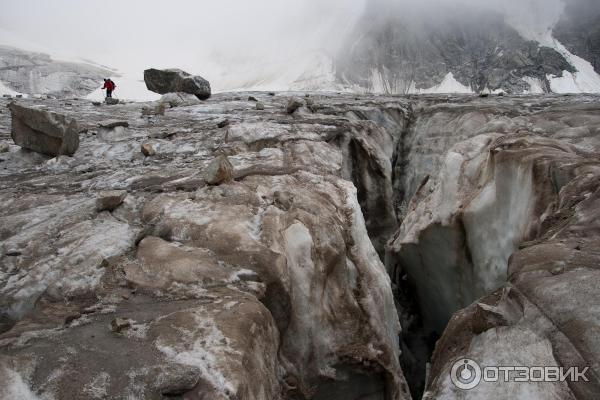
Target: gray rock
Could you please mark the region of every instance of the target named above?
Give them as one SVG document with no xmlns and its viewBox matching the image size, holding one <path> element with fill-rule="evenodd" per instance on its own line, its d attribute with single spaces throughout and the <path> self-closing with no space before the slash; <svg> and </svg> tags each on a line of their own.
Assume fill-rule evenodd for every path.
<svg viewBox="0 0 600 400">
<path fill-rule="evenodd" d="M 6 143 L 0 143 L 0 153 L 5 153 L 9 151 L 9 145 Z"/>
<path fill-rule="evenodd" d="M 9 94 L 5 94 L 1 97 L 7 98 L 11 98 L 13 97 Z"/>
<path fill-rule="evenodd" d="M 248 101 L 257 102 L 258 100 L 257 98 L 253 96 L 249 96 L 248 99 Z"/>
<path fill-rule="evenodd" d="M 167 69 L 163 70 L 153 69 L 148 69 L 144 71 L 144 79 L 147 89 L 156 93 L 162 94 L 180 92 L 192 94 L 201 100 L 207 100 L 211 95 L 211 90 L 210 83 L 202 77 L 192 75 L 184 71 L 177 69 Z"/>
<path fill-rule="evenodd" d="M 112 331 L 116 333 L 120 333 L 124 330 L 130 327 L 131 325 L 130 321 L 122 318 L 116 318 L 111 321 L 110 327 Z"/>
<path fill-rule="evenodd" d="M 210 185 L 219 185 L 219 184 L 231 181 L 233 178 L 233 167 L 226 156 L 222 155 L 214 159 L 209 165 L 205 171 L 204 175 L 206 183 Z"/>
<path fill-rule="evenodd" d="M 153 147 L 152 143 L 143 143 L 141 146 L 141 151 L 143 154 L 143 155 L 147 157 L 155 155 L 156 153 L 155 149 Z"/>
<path fill-rule="evenodd" d="M 114 105 L 119 104 L 119 100 L 115 98 L 110 97 L 106 97 L 105 99 L 105 103 L 108 105 Z"/>
<path fill-rule="evenodd" d="M 12 116 L 12 129 L 11 134 L 15 144 L 27 149 L 40 153 L 53 156 L 64 155 L 73 155 L 79 146 L 79 129 L 76 121 L 60 114 L 44 110 L 25 107 L 12 102 L 9 106 Z"/>
<path fill-rule="evenodd" d="M 289 115 L 293 113 L 303 105 L 302 101 L 296 98 L 291 98 L 288 102 L 286 107 L 286 111 Z"/>
<path fill-rule="evenodd" d="M 128 121 L 116 120 L 107 120 L 109 121 L 104 121 L 99 123 L 98 126 L 102 128 L 111 129 L 118 127 L 129 127 L 129 123 Z"/>
<path fill-rule="evenodd" d="M 257 102 L 256 105 L 256 109 L 259 110 L 263 110 L 265 109 L 265 105 L 261 102 Z"/>
<path fill-rule="evenodd" d="M 217 123 L 217 127 L 219 128 L 223 128 L 229 125 L 230 123 L 231 122 L 227 119 L 223 119 L 225 120 L 222 120 Z"/>
<path fill-rule="evenodd" d="M 107 211 L 113 211 L 122 204 L 124 200 L 127 195 L 127 191 L 123 190 L 115 190 L 111 191 L 107 191 L 101 192 L 99 196 L 96 200 L 96 209 L 98 212 Z"/>
</svg>

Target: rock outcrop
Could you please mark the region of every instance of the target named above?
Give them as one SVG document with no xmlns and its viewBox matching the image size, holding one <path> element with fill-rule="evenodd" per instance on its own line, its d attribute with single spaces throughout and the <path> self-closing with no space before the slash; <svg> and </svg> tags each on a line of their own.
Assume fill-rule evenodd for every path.
<svg viewBox="0 0 600 400">
<path fill-rule="evenodd" d="M 211 95 L 211 91 L 210 82 L 199 76 L 194 76 L 188 73 L 178 69 L 167 69 L 163 70 L 153 69 L 148 69 L 144 71 L 144 80 L 148 90 L 161 94 L 174 93 L 180 92 L 194 95 L 201 100 L 207 100 Z"/>
<path fill-rule="evenodd" d="M 12 123 L 11 136 L 15 143 L 23 148 L 35 151 L 44 154 L 53 156 L 64 155 L 73 155 L 79 146 L 79 131 L 76 119 L 68 118 L 64 115 L 53 112 L 23 106 L 12 102 L 8 107 L 11 111 Z"/>
</svg>

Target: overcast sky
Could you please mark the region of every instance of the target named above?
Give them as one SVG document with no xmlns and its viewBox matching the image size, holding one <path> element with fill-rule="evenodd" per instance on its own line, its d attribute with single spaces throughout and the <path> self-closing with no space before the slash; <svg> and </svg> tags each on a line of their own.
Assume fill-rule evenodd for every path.
<svg viewBox="0 0 600 400">
<path fill-rule="evenodd" d="M 207 1 L 177 0 L 116 0 L 94 1 L 70 0 L 1 0 L 0 27 L 13 33 L 21 39 L 36 43 L 47 48 L 49 52 L 82 57 L 124 70 L 142 69 L 151 65 L 158 67 L 180 66 L 196 73 L 213 68 L 215 63 L 253 60 L 262 61 L 266 58 L 294 58 L 298 54 L 314 49 L 334 50 L 341 39 L 343 30 L 349 29 L 362 10 L 365 0 L 305 0 L 299 1 L 277 0 L 229 0 Z"/>
<path fill-rule="evenodd" d="M 244 75 L 261 77 L 282 75 L 295 68 L 300 71 L 307 60 L 313 58 L 315 52 L 332 55 L 338 50 L 348 31 L 352 29 L 366 6 L 385 7 L 395 3 L 394 12 L 401 12 L 407 5 L 424 7 L 436 13 L 438 2 L 467 6 L 484 6 L 504 13 L 520 27 L 522 34 L 532 36 L 542 34 L 552 20 L 557 18 L 562 9 L 562 0 L 294 0 L 96 0 L 0 0 L 0 42 L 22 47 L 25 42 L 31 42 L 52 55 L 64 58 L 85 58 L 118 69 L 123 72 L 139 74 L 147 67 L 178 67 L 203 76 L 218 85 L 226 79 L 234 86 L 236 77 Z"/>
</svg>

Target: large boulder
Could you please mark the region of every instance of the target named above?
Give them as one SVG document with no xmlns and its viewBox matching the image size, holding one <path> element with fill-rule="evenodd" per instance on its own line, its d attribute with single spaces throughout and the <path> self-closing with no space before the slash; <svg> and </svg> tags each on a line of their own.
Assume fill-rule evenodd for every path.
<svg viewBox="0 0 600 400">
<path fill-rule="evenodd" d="M 211 91 L 210 82 L 199 76 L 194 76 L 188 73 L 178 69 L 167 69 L 163 70 L 153 69 L 148 69 L 144 71 L 144 80 L 148 90 L 161 94 L 181 92 L 195 95 L 201 100 L 207 100 L 211 95 Z"/>
<path fill-rule="evenodd" d="M 79 129 L 76 121 L 60 114 L 39 109 L 25 107 L 15 103 L 8 104 L 12 115 L 12 138 L 16 144 L 22 147 L 36 152 L 53 156 L 64 155 L 73 155 L 79 146 Z"/>
</svg>

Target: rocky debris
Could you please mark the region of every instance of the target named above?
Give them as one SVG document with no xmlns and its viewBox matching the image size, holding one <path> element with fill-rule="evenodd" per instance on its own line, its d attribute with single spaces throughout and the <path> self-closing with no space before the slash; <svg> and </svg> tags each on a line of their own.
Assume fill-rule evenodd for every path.
<svg viewBox="0 0 600 400">
<path fill-rule="evenodd" d="M 119 104 L 120 101 L 118 99 L 111 97 L 106 97 L 105 100 L 105 104 L 110 105 L 115 105 Z"/>
<path fill-rule="evenodd" d="M 9 145 L 6 143 L 0 143 L 0 153 L 5 153 L 9 151 Z"/>
<path fill-rule="evenodd" d="M 96 200 L 96 209 L 98 212 L 107 211 L 113 211 L 122 204 L 124 200 L 127 195 L 127 191 L 123 190 L 113 190 L 111 191 L 105 191 L 101 192 Z"/>
<path fill-rule="evenodd" d="M 131 327 L 131 323 L 129 320 L 121 318 L 116 318 L 111 321 L 110 328 L 112 332 L 119 333 Z"/>
<path fill-rule="evenodd" d="M 222 120 L 217 123 L 217 127 L 219 128 L 223 128 L 229 125 L 230 123 L 231 122 L 227 119 L 223 119 L 225 120 Z"/>
<path fill-rule="evenodd" d="M 253 102 L 258 102 L 258 99 L 257 98 L 253 96 L 249 96 L 247 100 Z"/>
<path fill-rule="evenodd" d="M 207 184 L 212 185 L 217 185 L 228 182 L 232 181 L 233 177 L 233 167 L 228 158 L 223 155 L 221 155 L 216 158 L 212 160 L 204 172 L 204 178 Z"/>
<path fill-rule="evenodd" d="M 95 101 L 91 103 L 95 106 L 100 106 L 103 104 L 100 102 Z"/>
<path fill-rule="evenodd" d="M 256 110 L 265 110 L 265 107 L 264 103 L 261 102 L 257 102 L 256 105 Z"/>
<path fill-rule="evenodd" d="M 290 98 L 292 99 L 289 99 L 287 104 L 286 107 L 286 111 L 288 114 L 292 114 L 298 109 L 303 106 L 303 102 L 299 99 L 295 98 Z"/>
<path fill-rule="evenodd" d="M 53 156 L 62 155 L 73 155 L 79 147 L 79 129 L 76 121 L 61 114 L 40 109 L 26 107 L 15 103 L 12 103 L 8 106 L 11 112 L 12 120 L 12 126 L 11 135 L 13 140 L 18 146 L 44 154 Z"/>
<path fill-rule="evenodd" d="M 188 73 L 178 69 L 167 69 L 163 70 L 153 69 L 148 69 L 144 71 L 144 81 L 148 90 L 161 94 L 174 93 L 180 92 L 194 95 L 201 100 L 207 100 L 211 95 L 211 88 L 209 82 L 200 76 L 194 76 Z"/>
<path fill-rule="evenodd" d="M 156 154 L 156 152 L 152 143 L 146 142 L 148 143 L 143 143 L 141 146 L 141 151 L 144 156 L 148 157 L 152 156 Z"/>
<path fill-rule="evenodd" d="M 12 98 L 12 95 L 8 94 L 3 94 L 2 97 L 4 98 L 8 98 L 8 99 Z"/>
</svg>

